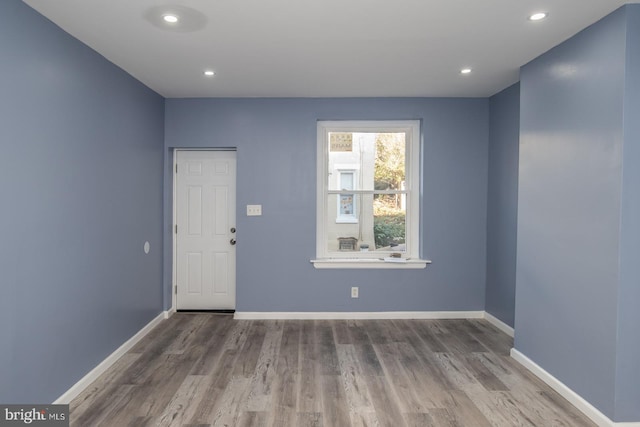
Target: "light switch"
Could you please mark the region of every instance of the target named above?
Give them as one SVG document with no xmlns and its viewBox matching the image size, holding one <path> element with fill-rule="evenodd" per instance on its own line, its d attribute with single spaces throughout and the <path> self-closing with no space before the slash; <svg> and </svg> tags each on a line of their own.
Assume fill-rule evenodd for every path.
<svg viewBox="0 0 640 427">
<path fill-rule="evenodd" d="M 247 216 L 261 216 L 262 214 L 262 205 L 247 205 Z"/>
</svg>

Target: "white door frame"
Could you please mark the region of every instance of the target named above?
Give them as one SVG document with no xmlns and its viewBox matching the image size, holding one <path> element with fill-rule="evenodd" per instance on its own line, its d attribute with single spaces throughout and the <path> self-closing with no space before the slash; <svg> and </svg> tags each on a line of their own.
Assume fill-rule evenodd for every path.
<svg viewBox="0 0 640 427">
<path fill-rule="evenodd" d="M 176 184 L 177 152 L 182 151 L 232 151 L 237 152 L 237 148 L 232 147 L 226 148 L 173 148 L 172 151 L 172 213 L 171 229 L 172 241 L 172 282 L 171 286 L 172 304 L 171 312 L 174 313 L 177 311 L 177 294 L 176 290 L 177 282 L 177 238 L 175 230 L 177 225 L 176 220 L 177 216 L 176 199 Z"/>
</svg>

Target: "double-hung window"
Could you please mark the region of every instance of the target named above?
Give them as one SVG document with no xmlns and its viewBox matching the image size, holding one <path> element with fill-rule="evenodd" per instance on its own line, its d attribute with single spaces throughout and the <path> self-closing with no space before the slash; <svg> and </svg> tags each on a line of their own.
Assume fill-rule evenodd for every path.
<svg viewBox="0 0 640 427">
<path fill-rule="evenodd" d="M 423 268 L 429 261 L 419 260 L 420 176 L 420 121 L 319 121 L 317 125 L 318 132 L 317 199 L 317 254 L 313 264 L 318 268 L 383 268 L 387 267 L 406 268 Z"/>
</svg>

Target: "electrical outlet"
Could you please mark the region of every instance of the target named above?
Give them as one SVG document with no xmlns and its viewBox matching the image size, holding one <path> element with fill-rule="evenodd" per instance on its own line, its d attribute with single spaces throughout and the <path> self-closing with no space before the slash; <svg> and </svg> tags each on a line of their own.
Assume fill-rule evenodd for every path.
<svg viewBox="0 0 640 427">
<path fill-rule="evenodd" d="M 261 216 L 262 214 L 262 205 L 247 205 L 247 216 Z"/>
<path fill-rule="evenodd" d="M 351 290 L 351 298 L 359 298 L 359 287 L 352 287 Z"/>
</svg>

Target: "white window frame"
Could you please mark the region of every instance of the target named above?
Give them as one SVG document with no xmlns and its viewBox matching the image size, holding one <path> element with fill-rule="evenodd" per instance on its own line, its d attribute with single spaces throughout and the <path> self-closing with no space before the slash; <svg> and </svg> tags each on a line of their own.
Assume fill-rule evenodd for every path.
<svg viewBox="0 0 640 427">
<path fill-rule="evenodd" d="M 423 268 L 432 261 L 419 258 L 420 231 L 420 149 L 421 143 L 420 120 L 396 121 L 375 121 L 317 121 L 317 174 L 316 259 L 311 260 L 315 268 Z M 395 133 L 405 132 L 407 140 L 405 155 L 407 168 L 406 183 L 406 226 L 405 230 L 406 250 L 400 259 L 389 258 L 390 252 L 373 251 L 363 252 L 329 252 L 327 245 L 328 203 L 329 195 L 336 192 L 330 192 L 328 187 L 329 143 L 328 137 L 330 132 Z M 367 193 L 371 191 L 355 190 L 353 194 Z"/>
</svg>

